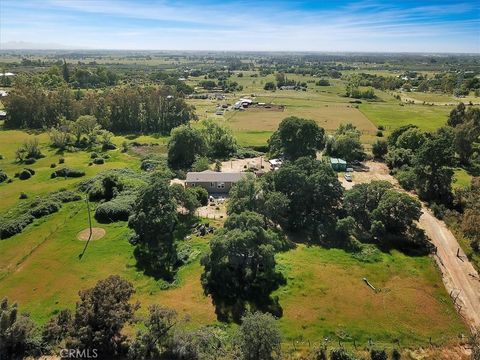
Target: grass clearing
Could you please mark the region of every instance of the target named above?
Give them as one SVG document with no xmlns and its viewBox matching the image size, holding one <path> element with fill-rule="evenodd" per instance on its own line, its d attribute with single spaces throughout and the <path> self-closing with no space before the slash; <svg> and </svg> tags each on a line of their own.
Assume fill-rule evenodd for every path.
<svg viewBox="0 0 480 360">
<path fill-rule="evenodd" d="M 417 126 L 424 131 L 433 131 L 445 125 L 449 114 L 452 108 L 451 106 L 437 106 L 415 105 L 407 105 L 401 106 L 396 103 L 371 103 L 367 104 L 360 104 L 359 108 L 361 112 L 377 126 L 383 125 L 388 132 L 401 126 L 412 124 Z"/>
<path fill-rule="evenodd" d="M 342 337 L 347 341 L 355 339 L 358 343 L 366 343 L 371 336 L 375 342 L 392 343 L 398 339 L 401 344 L 412 344 L 421 345 L 427 343 L 431 336 L 434 343 L 443 343 L 455 340 L 458 335 L 467 331 L 458 317 L 431 258 L 427 257 L 409 257 L 395 251 L 390 254 L 382 254 L 382 261 L 375 263 L 363 263 L 356 260 L 350 254 L 338 249 L 327 249 L 300 245 L 294 250 L 278 255 L 279 263 L 289 283 L 277 292 L 285 314 L 280 321 L 282 331 L 288 340 L 305 340 Z M 382 292 L 374 293 L 363 281 L 364 276 Z"/>
</svg>

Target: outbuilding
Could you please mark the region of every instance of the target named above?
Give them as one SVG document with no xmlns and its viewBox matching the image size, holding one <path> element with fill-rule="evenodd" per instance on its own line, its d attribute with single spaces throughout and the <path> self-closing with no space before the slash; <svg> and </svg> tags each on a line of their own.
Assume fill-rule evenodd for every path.
<svg viewBox="0 0 480 360">
<path fill-rule="evenodd" d="M 345 160 L 338 158 L 330 158 L 330 164 L 333 170 L 338 171 L 346 171 L 347 167 L 347 163 Z"/>
</svg>

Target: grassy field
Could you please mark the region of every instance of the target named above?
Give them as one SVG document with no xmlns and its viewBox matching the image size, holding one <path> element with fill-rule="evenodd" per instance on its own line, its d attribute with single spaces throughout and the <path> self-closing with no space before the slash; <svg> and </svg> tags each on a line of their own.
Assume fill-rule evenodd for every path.
<svg viewBox="0 0 480 360">
<path fill-rule="evenodd" d="M 431 338 L 434 343 L 451 343 L 467 331 L 454 309 L 433 262 L 429 257 L 409 257 L 397 252 L 381 255 L 381 261 L 372 263 L 360 262 L 343 250 L 300 245 L 295 249 L 277 255 L 279 267 L 289 282 L 276 292 L 284 311 L 280 324 L 286 342 L 297 341 L 319 342 L 326 337 L 364 343 L 370 338 L 387 346 L 398 340 L 404 346 L 424 346 Z M 82 260 L 77 256 L 84 250 L 85 242 L 77 240 L 77 233 L 88 226 L 85 202 L 79 201 L 64 205 L 59 212 L 34 221 L 22 233 L 0 242 L 0 293 L 19 303 L 21 308 L 29 311 L 34 319 L 43 322 L 64 307 L 73 308 L 78 298 L 77 293 L 111 274 L 118 274 L 132 282 L 137 290 L 133 300 L 141 300 L 143 313 L 149 304 L 155 303 L 175 309 L 181 316 L 189 314 L 189 326 L 194 327 L 217 322 L 210 297 L 204 296 L 200 281 L 202 270 L 199 259 L 208 248 L 209 237 L 192 237 L 188 242 L 196 255 L 194 260 L 180 269 L 177 282 L 167 290 L 164 283 L 146 276 L 136 268 L 132 247 L 128 241 L 129 230 L 125 222 L 103 225 L 93 224 L 105 228 L 107 236 L 89 244 Z M 412 105 L 399 106 L 392 94 L 378 91 L 379 101 L 361 103 L 358 108 L 343 96 L 344 84 L 342 80 L 332 80 L 332 86 L 319 87 L 310 81 L 318 78 L 297 75 L 289 77 L 308 82 L 308 92 L 286 91 L 267 92 L 263 90 L 264 82 L 273 80 L 272 74 L 265 78 L 251 77 L 249 72 L 233 79 L 245 87 L 241 93 L 229 94 L 224 102 L 231 104 L 241 96 L 256 94 L 257 101 L 286 105 L 284 111 L 259 110 L 229 111 L 223 116 L 214 115 L 216 105 L 223 102 L 211 100 L 187 100 L 194 106 L 200 119 L 212 118 L 231 127 L 241 146 L 264 145 L 281 120 L 288 116 L 311 118 L 331 133 L 342 123 L 351 122 L 363 132 L 362 140 L 367 143 L 373 142 L 378 125 L 386 126 L 386 133 L 396 127 L 412 122 L 424 130 L 434 130 L 445 123 L 451 107 Z M 46 157 L 29 166 L 37 172 L 31 179 L 24 181 L 16 179 L 10 184 L 0 184 L 0 215 L 18 203 L 21 191 L 32 197 L 63 188 L 74 189 L 77 183 L 105 169 L 130 167 L 139 170 L 140 161 L 136 155 L 113 150 L 104 165 L 89 165 L 91 152 L 59 153 L 48 146 L 48 134 L 31 134 L 21 131 L 4 130 L 0 128 L 0 152 L 5 158 L 0 161 L 0 167 L 11 177 L 25 166 L 15 163 L 14 152 L 27 138 L 38 137 Z M 50 179 L 50 163 L 58 163 L 60 157 L 65 158 L 65 166 L 85 170 L 86 176 L 79 179 Z M 140 149 L 162 153 L 166 150 L 167 137 L 138 136 L 136 142 L 160 145 Z M 470 177 L 462 170 L 457 170 L 455 187 L 467 185 Z M 382 291 L 374 293 L 363 281 L 364 276 Z M 118 146 L 128 138 L 117 135 L 113 140 Z M 188 79 L 193 84 L 199 79 Z"/>
<path fill-rule="evenodd" d="M 410 105 L 399 106 L 398 103 L 387 103 L 361 104 L 359 107 L 360 111 L 377 126 L 383 125 L 388 132 L 398 127 L 410 124 L 418 126 L 421 130 L 428 131 L 433 131 L 445 125 L 450 111 L 453 107 L 444 106 Z"/>
<path fill-rule="evenodd" d="M 280 322 L 284 333 L 289 340 L 301 338 L 307 339 L 332 338 L 342 337 L 346 340 L 354 340 L 367 343 L 369 337 L 384 343 L 392 343 L 398 339 L 403 344 L 421 344 L 431 337 L 434 342 L 441 343 L 452 340 L 460 333 L 465 331 L 464 325 L 460 321 L 442 284 L 441 279 L 431 259 L 427 257 L 409 257 L 395 251 L 390 254 L 382 254 L 382 261 L 374 263 L 364 263 L 357 260 L 343 250 L 333 249 L 325 249 L 300 245 L 295 250 L 279 255 L 279 262 L 288 280 L 288 284 L 277 292 L 284 310 L 284 316 Z M 380 292 L 376 293 L 364 283 L 363 278 L 367 278 Z"/>
<path fill-rule="evenodd" d="M 371 336 L 376 342 L 391 343 L 398 339 L 405 345 L 423 345 L 431 337 L 435 342 L 442 343 L 452 341 L 466 330 L 456 314 L 431 259 L 427 257 L 411 258 L 397 252 L 382 255 L 382 261 L 370 264 L 360 262 L 344 251 L 299 245 L 296 249 L 278 255 L 279 267 L 288 280 L 287 285 L 276 291 L 285 314 L 279 323 L 287 341 L 295 340 L 318 341 L 325 337 L 351 339 L 365 343 Z M 127 242 L 128 230 L 125 223 L 102 225 L 108 233 L 105 237 L 89 244 L 85 255 L 80 261 L 78 257 L 86 243 L 76 239 L 76 234 L 88 225 L 85 203 L 77 202 L 66 206 L 57 214 L 51 215 L 29 227 L 21 234 L 0 242 L 0 286 L 3 294 L 20 303 L 36 320 L 43 322 L 60 309 L 66 307 L 72 308 L 77 300 L 77 290 L 92 286 L 96 281 L 111 274 L 118 274 L 132 282 L 137 290 L 133 300 L 141 300 L 143 312 L 152 302 L 173 308 L 181 315 L 189 315 L 189 326 L 198 326 L 216 322 L 214 310 L 209 297 L 204 297 L 200 283 L 201 267 L 198 260 L 207 247 L 208 239 L 194 237 L 188 242 L 198 253 L 197 259 L 180 269 L 178 283 L 173 289 L 161 290 L 162 282 L 157 282 L 136 269 L 132 246 Z M 365 276 L 382 291 L 376 294 L 361 280 Z"/>
</svg>

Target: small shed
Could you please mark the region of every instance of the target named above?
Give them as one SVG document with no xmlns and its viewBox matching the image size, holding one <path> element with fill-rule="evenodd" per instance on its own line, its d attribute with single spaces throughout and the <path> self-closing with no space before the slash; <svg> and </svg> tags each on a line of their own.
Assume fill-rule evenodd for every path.
<svg viewBox="0 0 480 360">
<path fill-rule="evenodd" d="M 330 164 L 333 170 L 338 171 L 346 171 L 347 166 L 347 162 L 345 160 L 338 158 L 330 158 Z"/>
</svg>

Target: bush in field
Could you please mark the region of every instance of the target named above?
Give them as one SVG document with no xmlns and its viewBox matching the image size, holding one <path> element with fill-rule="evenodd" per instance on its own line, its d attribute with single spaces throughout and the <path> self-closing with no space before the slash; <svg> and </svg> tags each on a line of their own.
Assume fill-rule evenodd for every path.
<svg viewBox="0 0 480 360">
<path fill-rule="evenodd" d="M 352 354 L 343 349 L 336 349 L 332 350 L 330 357 L 331 360 L 357 360 L 357 358 Z"/>
<path fill-rule="evenodd" d="M 27 199 L 28 197 L 28 195 L 26 193 L 22 192 L 21 191 L 19 198 L 20 199 Z"/>
<path fill-rule="evenodd" d="M 108 223 L 118 221 L 127 221 L 132 211 L 133 205 L 135 201 L 135 195 L 127 195 L 125 196 L 119 196 L 112 200 L 101 204 L 97 207 L 94 215 L 96 220 L 101 223 Z"/>
<path fill-rule="evenodd" d="M 0 183 L 1 183 L 7 180 L 8 179 L 8 175 L 2 170 L 0 168 Z"/>
<path fill-rule="evenodd" d="M 80 194 L 77 193 L 69 190 L 64 189 L 60 189 L 60 190 L 51 194 L 50 197 L 52 200 L 63 203 L 66 203 L 80 200 L 81 198 Z"/>
<path fill-rule="evenodd" d="M 85 175 L 85 172 L 81 170 L 74 169 L 68 168 L 62 168 L 58 170 L 57 170 L 51 174 L 51 178 L 62 177 L 81 177 Z"/>
<path fill-rule="evenodd" d="M 15 235 L 19 233 L 28 225 L 35 219 L 30 213 L 27 213 L 16 217 L 16 218 L 12 219 L 1 219 L 0 224 L 0 239 L 5 239 Z"/>
<path fill-rule="evenodd" d="M 20 180 L 25 180 L 29 179 L 32 175 L 31 172 L 26 169 L 22 170 L 19 174 L 19 176 L 18 176 Z"/>
<path fill-rule="evenodd" d="M 28 140 L 21 145 L 16 151 L 16 157 L 18 161 L 23 161 L 30 158 L 37 159 L 42 158 L 43 156 L 40 149 L 39 142 L 37 138 L 33 138 L 33 139 Z"/>
<path fill-rule="evenodd" d="M 93 163 L 98 165 L 103 164 L 104 164 L 105 161 L 104 158 L 99 157 L 94 159 L 93 158 Z"/>
<path fill-rule="evenodd" d="M 30 210 L 30 214 L 35 218 L 37 218 L 37 219 L 42 217 L 56 212 L 60 209 L 61 205 L 59 203 L 49 199 L 47 200 L 42 200 L 38 201 L 38 204 L 35 204 L 33 208 Z"/>
<path fill-rule="evenodd" d="M 55 163 L 51 163 L 50 166 L 50 168 L 56 168 L 57 164 Z"/>
<path fill-rule="evenodd" d="M 65 159 L 64 158 L 60 158 L 58 162 L 60 163 L 58 164 L 64 164 L 65 163 Z"/>
<path fill-rule="evenodd" d="M 24 164 L 31 165 L 35 163 L 36 161 L 36 159 L 34 158 L 27 158 L 26 160 L 25 158 Z"/>
<path fill-rule="evenodd" d="M 386 140 L 377 140 L 372 146 L 372 151 L 374 158 L 379 159 L 383 159 L 388 152 L 388 144 Z"/>
</svg>

